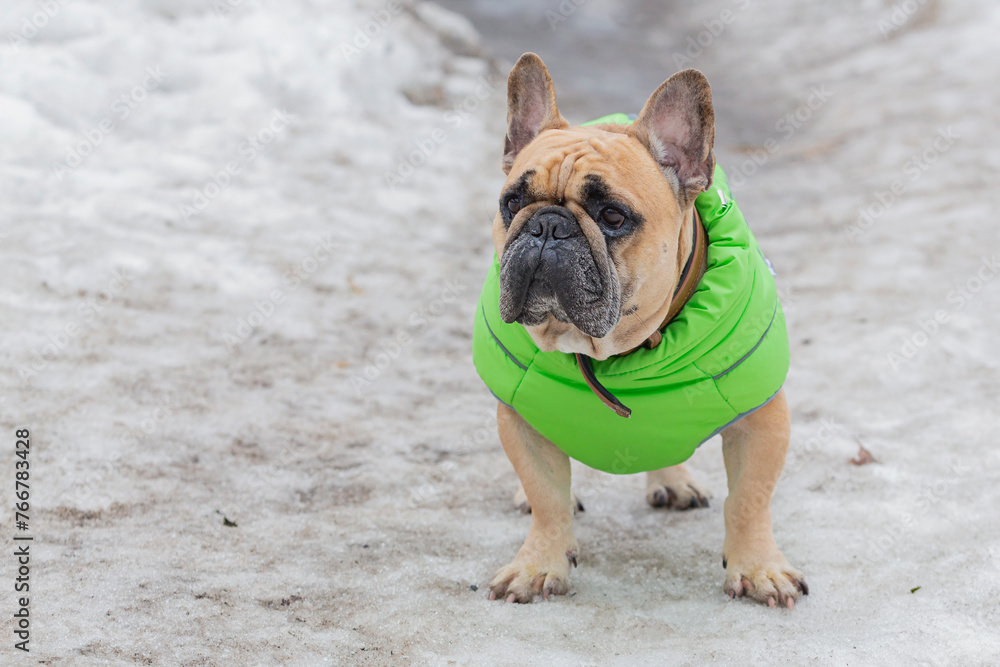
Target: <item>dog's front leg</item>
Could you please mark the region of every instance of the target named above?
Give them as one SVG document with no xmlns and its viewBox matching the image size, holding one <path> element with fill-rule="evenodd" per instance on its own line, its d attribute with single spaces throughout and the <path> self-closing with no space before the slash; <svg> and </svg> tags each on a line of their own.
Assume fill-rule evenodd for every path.
<svg viewBox="0 0 1000 667">
<path fill-rule="evenodd" d="M 567 455 L 537 432 L 509 407 L 498 404 L 498 430 L 502 445 L 520 479 L 531 508 L 531 524 L 528 536 L 513 561 L 496 572 L 490 584 L 490 599 L 505 599 L 509 602 L 530 602 L 539 592 L 546 598 L 567 593 L 569 589 L 569 566 L 576 563 L 578 546 L 572 528 L 574 504 L 571 494 L 570 461 Z"/>
<path fill-rule="evenodd" d="M 767 405 L 723 431 L 723 450 L 729 490 L 724 509 L 726 531 L 723 556 L 723 564 L 727 571 L 724 589 L 732 597 L 750 596 L 773 607 L 779 604 L 792 608 L 795 600 L 802 594 L 808 594 L 808 588 L 801 573 L 790 565 L 773 538 L 770 507 L 773 492 L 784 465 L 789 439 L 789 412 L 782 390 Z"/>
</svg>

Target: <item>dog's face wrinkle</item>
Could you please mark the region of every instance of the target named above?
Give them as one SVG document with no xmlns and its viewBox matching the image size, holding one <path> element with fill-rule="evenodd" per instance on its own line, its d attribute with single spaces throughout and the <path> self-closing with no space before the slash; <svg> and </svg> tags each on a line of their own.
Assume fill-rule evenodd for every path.
<svg viewBox="0 0 1000 667">
<path fill-rule="evenodd" d="M 633 316 L 639 319 L 640 322 L 643 329 L 647 328 L 648 324 L 647 320 L 638 313 L 637 308 L 626 314 L 628 316 Z"/>
</svg>

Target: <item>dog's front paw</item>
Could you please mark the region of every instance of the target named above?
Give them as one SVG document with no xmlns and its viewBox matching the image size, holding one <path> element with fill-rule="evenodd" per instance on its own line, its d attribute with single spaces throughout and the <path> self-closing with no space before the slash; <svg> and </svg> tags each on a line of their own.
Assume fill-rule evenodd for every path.
<svg viewBox="0 0 1000 667">
<path fill-rule="evenodd" d="M 646 500 L 649 505 L 655 508 L 665 508 L 681 510 L 704 507 L 709 507 L 709 502 L 712 494 L 706 488 L 694 483 L 690 483 L 682 486 L 663 485 L 647 490 Z"/>
<path fill-rule="evenodd" d="M 552 553 L 529 555 L 524 548 L 512 562 L 498 570 L 490 582 L 490 600 L 500 599 L 509 602 L 529 603 L 540 593 L 546 600 L 552 595 L 563 595 L 569 592 L 569 575 L 570 565 L 576 566 L 577 550 L 574 545 L 563 553 L 558 552 Z"/>
<path fill-rule="evenodd" d="M 763 558 L 723 557 L 723 564 L 727 573 L 724 589 L 730 598 L 750 597 L 773 608 L 779 605 L 792 609 L 800 595 L 809 595 L 809 588 L 801 572 L 791 566 L 780 551 L 775 548 L 774 552 Z"/>
<path fill-rule="evenodd" d="M 702 507 L 708 507 L 712 495 L 708 488 L 697 482 L 684 465 L 679 465 L 654 471 L 647 474 L 646 502 L 654 508 L 668 508 L 678 510 L 683 510 Z"/>
</svg>

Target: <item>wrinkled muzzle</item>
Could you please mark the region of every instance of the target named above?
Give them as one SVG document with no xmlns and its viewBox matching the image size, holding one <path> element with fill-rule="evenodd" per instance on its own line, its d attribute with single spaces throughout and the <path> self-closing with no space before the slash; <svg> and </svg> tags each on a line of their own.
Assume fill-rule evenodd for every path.
<svg viewBox="0 0 1000 667">
<path fill-rule="evenodd" d="M 592 248 L 575 217 L 568 209 L 558 206 L 547 206 L 536 211 L 515 236 L 508 239 L 500 259 L 500 314 L 505 323 L 518 322 L 529 327 L 543 323 L 550 314 L 560 321 L 572 324 L 589 337 L 603 338 L 614 328 L 620 316 L 620 289 L 617 273 L 605 247 Z"/>
</svg>

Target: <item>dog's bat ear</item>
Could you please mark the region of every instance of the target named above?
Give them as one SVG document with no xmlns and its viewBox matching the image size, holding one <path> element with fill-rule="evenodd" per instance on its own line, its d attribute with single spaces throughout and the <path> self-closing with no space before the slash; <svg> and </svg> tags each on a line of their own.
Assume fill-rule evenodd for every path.
<svg viewBox="0 0 1000 667">
<path fill-rule="evenodd" d="M 557 128 L 565 128 L 569 126 L 557 109 L 554 88 L 549 72 L 539 56 L 529 52 L 521 56 L 513 68 L 508 78 L 508 98 L 507 129 L 502 166 L 505 173 L 509 173 L 515 159 L 520 151 L 543 130 Z"/>
<path fill-rule="evenodd" d="M 676 192 L 684 207 L 711 185 L 715 164 L 714 145 L 714 113 L 709 82 L 702 73 L 693 69 L 687 69 L 672 76 L 651 95 L 636 120 L 629 128 L 628 133 L 645 145 Z"/>
</svg>

